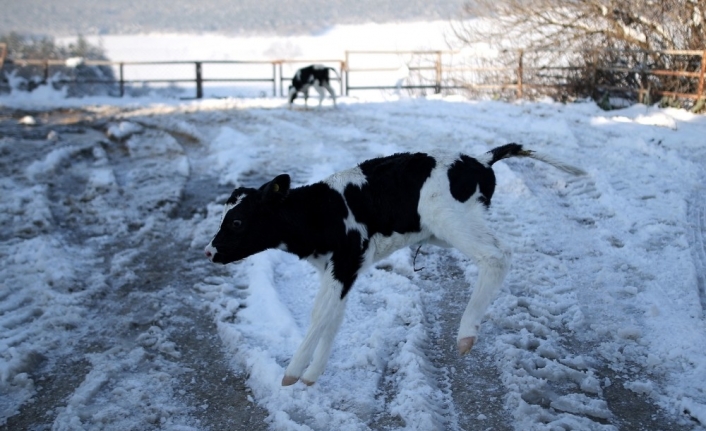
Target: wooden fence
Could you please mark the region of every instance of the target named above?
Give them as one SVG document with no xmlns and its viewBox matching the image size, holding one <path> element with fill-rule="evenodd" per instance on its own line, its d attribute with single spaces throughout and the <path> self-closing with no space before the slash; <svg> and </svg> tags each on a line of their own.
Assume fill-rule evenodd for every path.
<svg viewBox="0 0 706 431">
<path fill-rule="evenodd" d="M 598 88 L 609 91 L 625 91 L 637 94 L 638 100 L 643 101 L 649 100 L 652 94 L 669 97 L 695 100 L 706 99 L 705 87 L 706 65 L 706 50 L 673 50 L 651 51 L 626 51 L 617 51 L 646 57 L 652 54 L 671 57 L 672 59 L 688 57 L 699 58 L 697 66 L 687 70 L 683 64 L 676 69 L 656 69 L 643 67 L 638 65 L 624 66 L 605 66 L 598 68 L 593 72 L 605 72 L 623 74 L 631 74 L 636 76 L 637 87 L 614 86 L 597 84 Z M 685 85 L 695 89 L 695 93 L 688 93 L 681 91 L 657 89 L 651 87 L 649 77 L 662 77 L 683 78 L 691 81 L 695 81 L 696 85 Z M 647 63 L 646 59 L 643 63 Z"/>
<path fill-rule="evenodd" d="M 344 93 L 342 76 L 345 72 L 344 63 L 340 60 L 279 60 L 243 61 L 235 60 L 213 61 L 140 61 L 122 62 L 95 60 L 81 60 L 79 66 L 94 67 L 111 67 L 117 72 L 114 78 L 60 78 L 51 80 L 57 84 L 93 85 L 98 84 L 117 85 L 120 98 L 125 95 L 126 86 L 138 84 L 165 84 L 172 85 L 189 83 L 194 85 L 195 89 L 194 97 L 199 99 L 204 97 L 204 84 L 215 83 L 258 83 L 271 85 L 272 96 L 284 95 L 286 83 L 293 79 L 284 75 L 284 66 L 289 65 L 318 63 L 332 65 L 337 71 L 338 77 L 332 75 L 331 80 L 340 81 L 340 92 Z M 49 60 L 21 59 L 6 62 L 16 67 L 34 67 L 39 69 L 42 83 L 48 82 L 52 71 L 62 68 L 76 68 L 77 64 L 71 64 L 69 60 Z M 194 71 L 192 77 L 174 78 L 127 78 L 127 73 L 132 69 L 148 67 L 165 69 L 188 66 Z M 269 72 L 265 74 L 259 69 L 256 76 L 242 77 L 210 77 L 206 75 L 205 68 L 209 66 L 241 66 L 243 70 L 250 69 L 254 66 L 268 66 Z"/>
<path fill-rule="evenodd" d="M 347 51 L 345 56 L 346 70 L 346 93 L 357 90 L 433 89 L 435 93 L 460 89 L 487 92 L 514 92 L 517 98 L 523 98 L 529 90 L 558 89 L 572 84 L 570 77 L 583 71 L 583 77 L 593 80 L 588 85 L 599 91 L 611 91 L 636 93 L 640 101 L 647 100 L 650 94 L 655 95 L 697 100 L 706 98 L 704 83 L 706 68 L 706 51 L 682 50 L 654 51 L 660 55 L 678 57 L 690 56 L 700 58 L 698 70 L 676 70 L 648 68 L 643 65 L 621 66 L 612 65 L 596 66 L 597 60 L 592 61 L 593 67 L 589 70 L 578 67 L 547 65 L 537 61 L 527 62 L 526 58 L 529 53 L 522 50 L 504 52 L 501 60 L 490 60 L 484 64 L 477 62 L 475 66 L 455 60 L 469 57 L 458 51 Z M 399 70 L 399 66 L 355 66 L 356 58 L 361 57 L 407 57 L 408 69 L 407 81 L 412 80 L 415 74 L 417 83 L 400 83 L 393 85 L 361 85 L 354 82 L 354 76 L 369 73 L 388 72 L 392 73 Z M 650 87 L 649 76 L 660 77 L 677 77 L 694 80 L 694 93 L 665 90 Z M 634 80 L 636 86 L 613 86 L 600 83 L 595 76 L 601 73 L 634 75 L 640 78 Z M 596 52 L 587 55 L 598 57 Z M 645 55 L 652 52 L 639 51 Z M 533 51 L 534 56 L 542 52 Z"/>
<path fill-rule="evenodd" d="M 706 69 L 706 51 L 658 51 L 663 56 L 700 58 L 699 67 L 673 70 L 648 68 L 643 64 L 594 66 L 591 70 L 547 64 L 537 61 L 538 53 L 518 50 L 503 52 L 503 61 L 487 60 L 456 51 L 346 51 L 344 60 L 336 59 L 319 60 L 315 59 L 243 61 L 171 61 L 149 62 L 82 61 L 81 65 L 110 67 L 115 71 L 112 78 L 57 79 L 51 82 L 77 84 L 109 84 L 117 86 L 119 95 L 124 96 L 126 86 L 155 83 L 172 85 L 190 83 L 195 87 L 195 98 L 204 98 L 204 85 L 212 83 L 257 83 L 271 86 L 273 97 L 286 95 L 285 87 L 295 69 L 304 64 L 320 63 L 333 66 L 340 76 L 331 78 L 340 82 L 340 93 L 348 95 L 353 91 L 386 90 L 432 91 L 437 94 L 446 91 L 509 92 L 518 98 L 527 97 L 529 90 L 557 89 L 570 84 L 568 76 L 581 72 L 584 79 L 593 75 L 593 88 L 603 91 L 616 91 L 636 94 L 641 101 L 651 94 L 695 100 L 706 99 L 704 80 Z M 157 67 L 162 68 L 187 67 L 193 70 L 192 76 L 176 78 L 126 78 L 127 71 L 141 67 Z M 67 60 L 8 60 L 5 65 L 38 67 L 41 71 L 43 82 L 49 82 L 51 68 L 67 67 Z M 691 81 L 685 88 L 694 88 L 693 92 L 676 91 L 651 87 L 649 77 L 665 77 L 675 77 Z M 211 76 L 204 69 L 221 65 L 239 68 L 252 73 L 252 66 L 261 66 L 256 76 L 235 77 Z M 614 86 L 599 82 L 595 77 L 606 73 L 640 77 L 632 80 L 635 84 Z M 0 45 L 0 55 L 7 49 Z"/>
</svg>

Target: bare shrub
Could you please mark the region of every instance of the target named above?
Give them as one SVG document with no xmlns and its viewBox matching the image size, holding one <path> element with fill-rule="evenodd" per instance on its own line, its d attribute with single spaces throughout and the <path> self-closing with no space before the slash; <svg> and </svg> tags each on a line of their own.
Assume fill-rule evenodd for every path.
<svg viewBox="0 0 706 431">
<path fill-rule="evenodd" d="M 36 64 L 26 65 L 21 60 L 64 60 L 72 57 L 87 60 L 107 60 L 102 47 L 90 44 L 84 37 L 79 36 L 74 44 L 63 45 L 57 44 L 52 37 L 23 35 L 14 32 L 4 35 L 0 35 L 0 43 L 7 44 L 7 58 L 0 72 L 0 93 L 6 93 L 13 90 L 10 86 L 8 77 L 13 77 L 17 81 L 14 90 L 24 91 L 32 91 L 42 85 L 50 84 L 55 88 L 66 88 L 68 96 L 78 96 L 116 93 L 113 85 L 101 83 L 97 84 L 88 82 L 101 81 L 115 81 L 114 74 L 111 68 L 107 66 L 88 66 L 79 62 L 75 67 L 63 66 L 52 66 L 50 70 Z"/>
<path fill-rule="evenodd" d="M 551 74 L 555 74 L 562 91 L 573 96 L 591 96 L 598 99 L 603 96 L 600 88 L 622 87 L 644 90 L 641 94 L 649 99 L 654 90 L 695 93 L 698 82 L 692 78 L 668 76 L 656 76 L 639 72 L 655 69 L 699 71 L 702 59 L 700 55 L 665 55 L 664 50 L 704 50 L 706 46 L 706 0 L 476 0 L 464 6 L 462 19 L 454 24 L 454 43 L 461 47 L 488 46 L 506 54 L 497 57 L 497 62 L 507 67 L 517 65 L 516 49 L 524 49 L 527 68 L 547 71 L 554 67 L 564 67 L 562 75 L 557 70 L 542 77 L 528 76 L 548 83 Z M 531 61 L 527 56 L 528 52 L 539 53 Z M 608 67 L 619 71 L 605 71 Z M 635 92 L 630 92 L 628 96 L 635 97 Z M 656 98 L 652 96 L 650 101 L 655 102 Z"/>
</svg>

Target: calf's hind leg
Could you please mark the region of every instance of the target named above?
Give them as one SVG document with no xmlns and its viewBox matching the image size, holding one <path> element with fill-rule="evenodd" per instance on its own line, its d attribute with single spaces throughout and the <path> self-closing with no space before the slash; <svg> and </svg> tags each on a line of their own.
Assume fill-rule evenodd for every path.
<svg viewBox="0 0 706 431">
<path fill-rule="evenodd" d="M 434 230 L 434 234 L 476 261 L 479 271 L 478 279 L 468 304 L 461 319 L 457 337 L 457 344 L 459 351 L 462 355 L 470 351 L 477 339 L 481 321 L 488 307 L 497 295 L 509 267 L 511 254 L 486 227 L 482 219 L 477 219 L 470 223 L 466 214 L 463 221 L 460 217 L 445 220 L 440 229 Z"/>
<path fill-rule="evenodd" d="M 324 89 L 320 84 L 319 86 L 317 81 L 317 84 L 314 85 L 314 89 L 316 90 L 319 95 L 319 109 L 322 105 L 323 101 L 325 97 L 325 93 Z"/>
<path fill-rule="evenodd" d="M 334 107 L 336 107 L 336 96 L 334 91 L 330 84 L 330 83 L 327 82 L 323 84 L 323 87 L 328 91 L 332 98 Z"/>
</svg>

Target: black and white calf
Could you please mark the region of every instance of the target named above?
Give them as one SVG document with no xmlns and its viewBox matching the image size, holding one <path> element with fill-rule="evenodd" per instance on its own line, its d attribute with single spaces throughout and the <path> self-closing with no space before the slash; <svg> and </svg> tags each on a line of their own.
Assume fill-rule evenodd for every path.
<svg viewBox="0 0 706 431">
<path fill-rule="evenodd" d="M 334 106 L 336 106 L 336 99 L 335 94 L 330 84 L 329 69 L 338 76 L 334 68 L 329 67 L 322 65 L 311 65 L 300 69 L 296 72 L 292 80 L 292 84 L 289 88 L 289 107 L 291 107 L 299 92 L 303 93 L 306 107 L 308 102 L 308 93 L 311 86 L 319 93 L 319 106 L 321 106 L 325 95 L 324 89 L 326 89 L 332 97 Z"/>
<path fill-rule="evenodd" d="M 322 182 L 290 189 L 290 177 L 284 173 L 258 188 L 236 188 L 226 203 L 219 231 L 205 248 L 206 256 L 214 262 L 225 264 L 240 260 L 267 249 L 281 249 L 308 260 L 321 273 L 321 286 L 315 300 L 310 328 L 287 368 L 281 384 L 290 385 L 301 379 L 307 385 L 313 384 L 324 370 L 334 339 L 342 320 L 348 292 L 364 269 L 402 247 L 423 243 L 454 247 L 475 260 L 479 268 L 479 278 L 461 320 L 457 336 L 458 348 L 461 354 L 468 353 L 476 341 L 482 317 L 501 286 L 510 261 L 510 251 L 504 248 L 485 224 L 484 214 L 491 201 L 496 183 L 492 165 L 503 158 L 518 156 L 538 159 L 572 174 L 583 174 L 581 170 L 556 160 L 550 156 L 525 149 L 519 144 L 507 144 L 475 158 L 462 154 L 440 154 L 406 153 L 368 160 L 356 167 L 333 175 Z"/>
</svg>

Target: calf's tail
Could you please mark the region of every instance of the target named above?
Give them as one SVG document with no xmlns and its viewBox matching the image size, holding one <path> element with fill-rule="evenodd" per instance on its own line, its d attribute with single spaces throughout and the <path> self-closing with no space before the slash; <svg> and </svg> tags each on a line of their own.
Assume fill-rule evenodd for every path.
<svg viewBox="0 0 706 431">
<path fill-rule="evenodd" d="M 328 67 L 326 68 L 332 71 L 333 71 L 336 76 L 336 77 L 340 79 L 340 75 L 338 73 L 335 68 L 331 67 Z"/>
<path fill-rule="evenodd" d="M 512 143 L 500 146 L 493 149 L 488 152 L 491 156 L 489 163 L 490 167 L 496 162 L 503 159 L 513 157 L 527 157 L 542 161 L 551 165 L 565 172 L 575 175 L 584 175 L 587 173 L 580 168 L 565 163 L 549 155 L 532 150 L 524 149 L 522 145 L 515 143 Z"/>
</svg>

